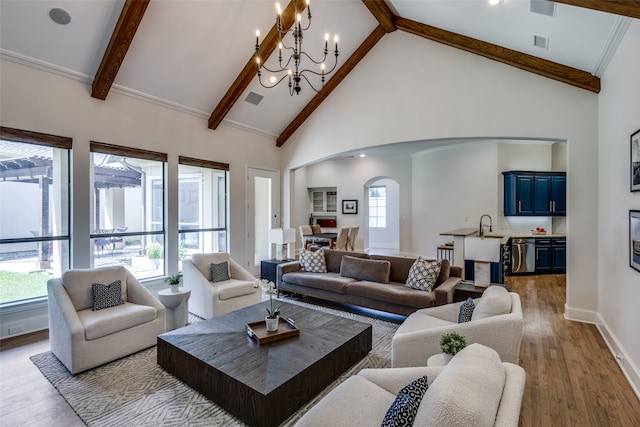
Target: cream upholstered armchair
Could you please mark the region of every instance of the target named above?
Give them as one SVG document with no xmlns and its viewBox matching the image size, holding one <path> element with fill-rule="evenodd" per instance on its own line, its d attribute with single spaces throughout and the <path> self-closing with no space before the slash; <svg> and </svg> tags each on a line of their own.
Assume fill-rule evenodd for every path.
<svg viewBox="0 0 640 427">
<path fill-rule="evenodd" d="M 189 303 L 189 311 L 205 319 L 220 315 L 240 308 L 259 303 L 261 299 L 260 289 L 254 287 L 255 277 L 243 268 L 226 253 L 215 253 L 194 254 L 191 258 L 183 261 L 183 286 L 191 291 L 191 297 Z"/>
<path fill-rule="evenodd" d="M 49 336 L 52 353 L 63 363 L 72 374 L 81 372 L 153 346 L 157 343 L 157 335 L 166 331 L 165 318 L 166 314 L 165 307 L 129 272 L 122 265 L 82 270 L 70 270 L 63 273 L 61 278 L 51 279 L 47 282 L 48 296 Z"/>
<path fill-rule="evenodd" d="M 467 344 L 479 343 L 497 351 L 502 361 L 518 364 L 520 349 L 524 327 L 524 321 L 520 298 L 517 293 L 509 292 L 502 286 L 490 286 L 479 299 L 474 300 L 475 307 L 470 321 L 458 323 L 460 307 L 464 302 L 453 303 L 419 310 L 409 316 L 398 329 L 392 339 L 392 367 L 425 366 L 428 358 L 433 355 L 442 353 L 439 342 L 443 332 L 456 332 L 465 337 Z"/>
</svg>

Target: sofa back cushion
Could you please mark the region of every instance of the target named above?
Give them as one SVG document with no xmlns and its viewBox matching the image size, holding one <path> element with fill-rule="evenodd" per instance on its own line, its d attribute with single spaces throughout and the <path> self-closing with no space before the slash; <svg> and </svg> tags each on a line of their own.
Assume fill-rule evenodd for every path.
<svg viewBox="0 0 640 427">
<path fill-rule="evenodd" d="M 441 259 L 440 262 L 440 271 L 439 275 L 436 280 L 436 282 L 434 286 L 434 290 L 436 288 L 450 277 L 450 265 L 449 261 L 445 259 Z"/>
<path fill-rule="evenodd" d="M 350 277 L 359 280 L 369 281 L 383 283 L 389 283 L 389 275 L 391 263 L 386 260 L 377 260 L 355 257 L 346 255 L 342 257 L 340 275 L 344 277 Z"/>
<path fill-rule="evenodd" d="M 414 425 L 446 427 L 451 426 L 464 426 L 485 427 L 494 426 L 497 412 L 501 401 L 506 379 L 506 375 L 500 357 L 496 351 L 480 344 L 475 343 L 466 347 L 454 356 L 429 387 L 422 400 L 414 421 Z"/>
<path fill-rule="evenodd" d="M 389 279 L 392 282 L 405 283 L 408 276 L 409 271 L 415 260 L 415 258 L 400 257 L 396 256 L 378 255 L 371 255 L 370 258 L 377 260 L 386 260 L 391 263 Z"/>
<path fill-rule="evenodd" d="M 339 274 L 341 269 L 342 257 L 346 255 L 353 257 L 364 258 L 369 258 L 368 254 L 360 252 L 345 251 L 335 250 L 324 250 L 325 258 L 325 263 L 327 271 Z"/>
<path fill-rule="evenodd" d="M 223 252 L 219 253 L 205 253 L 193 254 L 191 257 L 191 261 L 194 265 L 207 280 L 211 281 L 211 264 L 220 264 L 226 261 L 228 266 L 230 257 L 229 253 Z M 229 274 L 230 277 L 230 271 Z"/>
<path fill-rule="evenodd" d="M 99 284 L 108 285 L 118 280 L 121 282 L 121 292 L 123 301 L 127 301 L 127 271 L 125 267 L 121 266 L 110 266 L 91 269 L 82 269 L 68 270 L 62 274 L 62 283 L 72 303 L 77 311 L 93 308 L 92 284 Z"/>
<path fill-rule="evenodd" d="M 477 320 L 499 315 L 512 313 L 511 312 L 512 301 L 508 291 L 503 286 L 493 285 L 486 289 L 474 308 L 471 320 Z"/>
</svg>

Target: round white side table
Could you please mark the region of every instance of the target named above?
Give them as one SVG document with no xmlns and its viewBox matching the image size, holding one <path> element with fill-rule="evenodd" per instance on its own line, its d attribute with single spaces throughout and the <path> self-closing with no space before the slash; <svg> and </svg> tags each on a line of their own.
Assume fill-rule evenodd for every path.
<svg viewBox="0 0 640 427">
<path fill-rule="evenodd" d="M 176 292 L 170 289 L 164 289 L 158 292 L 158 297 L 160 301 L 166 308 L 166 329 L 169 331 L 181 327 L 186 326 L 188 322 L 188 302 L 191 292 L 190 290 L 183 290 L 182 288 Z"/>
</svg>

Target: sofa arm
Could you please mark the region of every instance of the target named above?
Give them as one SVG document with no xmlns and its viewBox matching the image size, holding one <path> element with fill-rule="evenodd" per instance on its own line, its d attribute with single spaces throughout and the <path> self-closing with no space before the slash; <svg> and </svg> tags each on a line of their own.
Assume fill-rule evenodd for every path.
<svg viewBox="0 0 640 427">
<path fill-rule="evenodd" d="M 52 352 L 67 366 L 71 366 L 73 347 L 73 342 L 78 342 L 85 341 L 84 329 L 71 300 L 65 290 L 60 278 L 47 280 L 48 300 L 49 339 Z"/>
<path fill-rule="evenodd" d="M 454 301 L 455 288 L 458 283 L 462 280 L 460 277 L 450 277 L 441 284 L 434 290 L 435 294 L 435 305 L 438 306 L 453 303 Z"/>
<path fill-rule="evenodd" d="M 282 275 L 293 272 L 297 272 L 301 270 L 301 267 L 299 261 L 292 261 L 290 262 L 281 263 L 276 266 L 276 287 L 279 288 L 282 281 Z"/>
<path fill-rule="evenodd" d="M 462 267 L 458 266 L 451 266 L 450 268 L 450 272 L 449 277 L 454 277 L 461 278 L 461 280 L 463 276 L 463 272 Z"/>
</svg>

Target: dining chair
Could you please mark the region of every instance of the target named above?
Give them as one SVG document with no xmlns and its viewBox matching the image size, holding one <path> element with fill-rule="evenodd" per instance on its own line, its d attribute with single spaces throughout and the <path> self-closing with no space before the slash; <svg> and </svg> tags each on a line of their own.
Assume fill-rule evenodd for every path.
<svg viewBox="0 0 640 427">
<path fill-rule="evenodd" d="M 347 241 L 347 250 L 354 251 L 355 249 L 356 239 L 358 234 L 359 228 L 359 226 L 352 226 L 354 227 L 350 227 L 350 229 Z"/>
<path fill-rule="evenodd" d="M 348 244 L 348 235 L 350 230 L 349 227 L 345 227 L 341 228 L 338 234 L 334 248 L 334 249 L 339 250 L 348 250 L 347 246 Z"/>
</svg>

